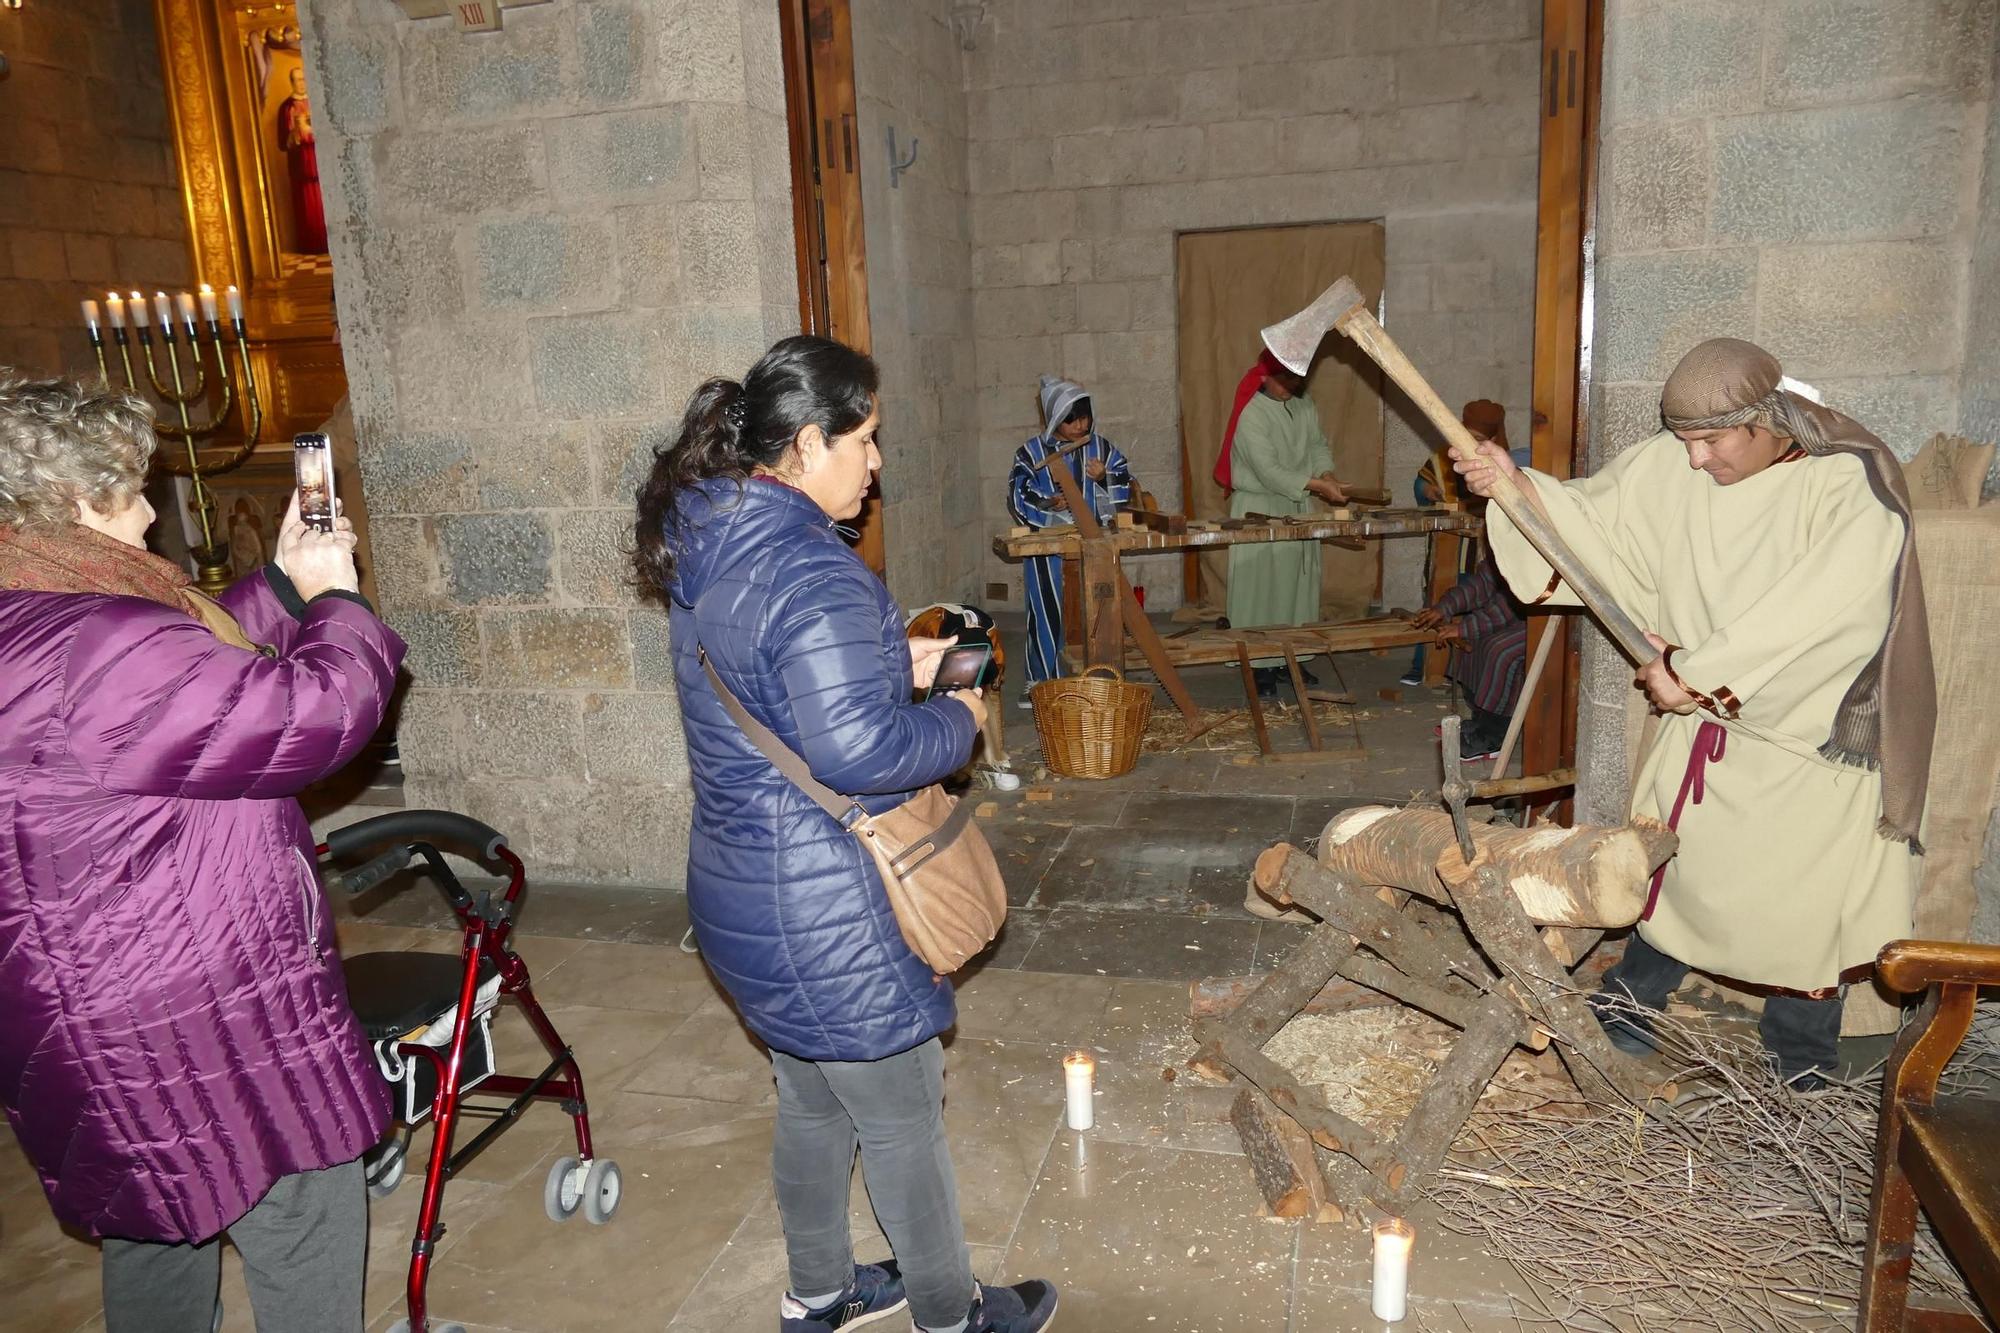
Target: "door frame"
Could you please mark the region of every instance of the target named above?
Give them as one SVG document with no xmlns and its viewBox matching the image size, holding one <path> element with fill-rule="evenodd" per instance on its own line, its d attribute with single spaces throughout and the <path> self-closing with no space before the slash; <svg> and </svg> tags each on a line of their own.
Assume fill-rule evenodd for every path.
<svg viewBox="0 0 2000 1333">
<path fill-rule="evenodd" d="M 779 0 L 787 124 L 792 168 L 794 226 L 801 331 L 837 340 L 866 354 L 872 352 L 857 105 L 850 0 Z M 859 533 L 854 549 L 880 578 L 885 572 L 884 511 L 879 480 L 863 513 L 851 524 Z"/>
<path fill-rule="evenodd" d="M 1590 394 L 1593 374 L 1592 322 L 1595 290 L 1599 132 L 1605 0 L 1543 0 L 1540 107 L 1541 114 L 1531 441 L 1532 467 L 1563 480 L 1589 471 Z M 1523 772 L 1537 774 L 1575 765 L 1580 639 L 1572 615 L 1531 617 L 1532 643 L 1551 632 L 1562 635 L 1528 711 L 1523 733 Z M 1559 813 L 1565 823 L 1573 812 L 1573 802 L 1564 802 Z"/>
</svg>

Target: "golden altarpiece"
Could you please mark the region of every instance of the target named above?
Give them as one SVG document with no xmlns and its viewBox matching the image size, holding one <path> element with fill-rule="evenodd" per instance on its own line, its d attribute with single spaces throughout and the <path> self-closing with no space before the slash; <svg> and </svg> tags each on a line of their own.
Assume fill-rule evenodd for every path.
<svg viewBox="0 0 2000 1333">
<path fill-rule="evenodd" d="M 344 408 L 347 386 L 334 317 L 334 289 L 312 111 L 293 0 L 154 0 L 172 129 L 196 280 L 220 293 L 233 286 L 241 292 L 247 334 L 246 349 L 258 401 L 222 416 L 200 450 L 201 469 L 214 504 L 210 520 L 217 542 L 226 542 L 233 573 L 241 574 L 268 557 L 292 484 L 292 435 L 326 428 L 334 436 L 342 502 L 366 535 L 351 432 Z M 249 423 L 256 423 L 255 440 L 245 438 Z"/>
</svg>

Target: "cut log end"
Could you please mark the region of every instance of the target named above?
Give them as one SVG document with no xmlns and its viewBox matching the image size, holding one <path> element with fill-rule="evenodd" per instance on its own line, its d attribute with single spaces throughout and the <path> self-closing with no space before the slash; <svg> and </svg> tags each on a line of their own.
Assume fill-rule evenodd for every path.
<svg viewBox="0 0 2000 1333">
<path fill-rule="evenodd" d="M 1231 1120 L 1239 1134 L 1261 1194 L 1273 1215 L 1286 1218 L 1314 1217 L 1331 1204 L 1310 1137 L 1302 1127 L 1255 1088 L 1244 1087 L 1232 1105 Z"/>
<path fill-rule="evenodd" d="M 1282 878 L 1286 863 L 1294 849 L 1289 843 L 1279 843 L 1267 849 L 1257 857 L 1253 872 L 1253 884 L 1259 892 L 1284 906 L 1289 906 L 1291 902 L 1289 896 L 1274 892 Z"/>
</svg>

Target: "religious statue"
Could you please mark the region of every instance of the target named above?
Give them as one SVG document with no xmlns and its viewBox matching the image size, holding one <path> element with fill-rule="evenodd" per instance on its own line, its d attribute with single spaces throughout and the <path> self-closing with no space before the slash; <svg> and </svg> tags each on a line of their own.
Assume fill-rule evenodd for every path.
<svg viewBox="0 0 2000 1333">
<path fill-rule="evenodd" d="M 303 69 L 294 67 L 290 72 L 291 94 L 279 107 L 277 120 L 280 144 L 286 155 L 295 223 L 297 253 L 326 254 L 329 247 L 317 160 L 316 142 Z"/>
</svg>

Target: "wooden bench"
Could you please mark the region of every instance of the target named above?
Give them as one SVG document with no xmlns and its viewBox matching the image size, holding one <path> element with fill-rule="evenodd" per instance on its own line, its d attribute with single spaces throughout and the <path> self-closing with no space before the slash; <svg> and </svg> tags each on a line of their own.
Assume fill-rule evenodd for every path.
<svg viewBox="0 0 2000 1333">
<path fill-rule="evenodd" d="M 1952 942 L 1900 941 L 1886 945 L 1877 958 L 1877 975 L 1888 988 L 1901 993 L 1927 992 L 1921 1009 L 1902 1031 L 1886 1064 L 1861 1299 L 1860 1333 L 1971 1333 L 1989 1326 L 1969 1313 L 1909 1307 L 1909 1294 L 1917 1211 L 1920 1205 L 1986 1311 L 2000 1310 L 2000 1100 L 1964 1095 L 1938 1096 L 1939 1078 L 1970 1029 L 1980 986 L 2000 985 L 2000 948 Z"/>
</svg>

